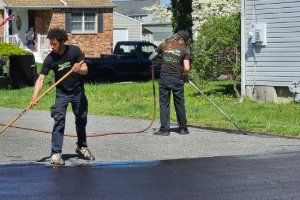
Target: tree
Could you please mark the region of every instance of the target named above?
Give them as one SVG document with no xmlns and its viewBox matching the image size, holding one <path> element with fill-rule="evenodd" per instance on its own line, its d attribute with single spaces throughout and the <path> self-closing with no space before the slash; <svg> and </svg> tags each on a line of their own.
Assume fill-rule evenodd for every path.
<svg viewBox="0 0 300 200">
<path fill-rule="evenodd" d="M 192 29 L 193 25 L 192 16 L 192 4 L 193 0 L 171 0 L 171 10 L 173 15 L 172 18 L 172 24 L 174 32 L 176 32 L 180 30 L 185 30 L 189 32 L 192 38 Z"/>
<path fill-rule="evenodd" d="M 193 64 L 193 68 L 195 69 L 197 77 L 203 80 L 215 79 L 219 76 L 223 74 L 227 74 L 231 76 L 233 83 L 234 89 L 237 97 L 241 96 L 237 88 L 237 81 L 240 81 L 240 70 L 241 66 L 240 57 L 240 33 L 241 29 L 240 24 L 240 14 L 232 14 L 228 16 L 218 17 L 214 17 L 208 20 L 202 24 L 200 28 L 201 32 L 197 39 L 193 45 L 193 53 L 194 57 Z"/>
<path fill-rule="evenodd" d="M 192 17 L 193 23 L 194 21 L 193 31 L 194 33 L 198 32 L 200 27 L 204 22 L 212 17 L 217 16 L 224 16 L 229 14 L 236 13 L 240 11 L 240 0 L 193 0 L 192 9 L 193 7 Z"/>
</svg>

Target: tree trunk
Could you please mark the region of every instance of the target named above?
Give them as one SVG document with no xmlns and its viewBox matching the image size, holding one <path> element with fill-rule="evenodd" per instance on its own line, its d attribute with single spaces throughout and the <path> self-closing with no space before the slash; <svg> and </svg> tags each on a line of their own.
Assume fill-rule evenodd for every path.
<svg viewBox="0 0 300 200">
<path fill-rule="evenodd" d="M 237 88 L 237 85 L 235 80 L 233 78 L 233 86 L 235 93 L 238 99 L 240 96 L 240 94 Z"/>
</svg>

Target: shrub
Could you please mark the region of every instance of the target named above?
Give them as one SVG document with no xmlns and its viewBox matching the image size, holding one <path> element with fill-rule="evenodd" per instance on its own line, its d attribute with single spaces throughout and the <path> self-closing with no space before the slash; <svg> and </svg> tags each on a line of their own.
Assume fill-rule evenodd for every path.
<svg viewBox="0 0 300 200">
<path fill-rule="evenodd" d="M 239 93 L 237 89 L 237 81 L 240 81 L 240 68 L 241 64 L 240 59 L 240 14 L 232 14 L 228 16 L 216 17 L 211 18 L 201 25 L 200 29 L 200 33 L 197 39 L 193 45 L 193 66 L 195 73 L 200 79 L 205 80 L 210 80 L 215 79 L 219 76 L 223 74 L 230 75 L 233 82 L 235 93 L 239 98 Z"/>
<path fill-rule="evenodd" d="M 24 55 L 28 54 L 28 52 L 17 46 L 13 44 L 9 43 L 0 42 L 0 57 L 1 57 L 7 60 L 9 59 L 9 56 L 14 55 Z"/>
</svg>

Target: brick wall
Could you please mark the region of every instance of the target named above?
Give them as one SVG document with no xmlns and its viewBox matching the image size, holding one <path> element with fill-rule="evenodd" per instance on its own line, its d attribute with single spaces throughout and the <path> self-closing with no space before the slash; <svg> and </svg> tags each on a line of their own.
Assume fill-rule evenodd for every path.
<svg viewBox="0 0 300 200">
<path fill-rule="evenodd" d="M 52 18 L 52 10 L 38 10 L 37 12 L 36 10 L 35 23 L 35 27 L 34 29 L 36 34 L 46 35 L 48 31 Z"/>
<path fill-rule="evenodd" d="M 86 57 L 98 57 L 102 54 L 107 53 L 111 53 L 111 44 L 113 41 L 113 9 L 54 9 L 53 11 L 45 10 L 37 11 L 36 20 L 36 28 L 35 26 L 36 33 L 47 34 L 48 29 L 54 27 L 59 27 L 65 29 L 65 12 L 79 11 L 87 12 L 85 11 L 94 12 L 103 12 L 104 24 L 103 33 L 69 33 L 68 35 L 69 39 L 66 44 L 72 44 L 76 43 L 85 53 Z M 96 20 L 97 23 L 97 17 Z"/>
</svg>

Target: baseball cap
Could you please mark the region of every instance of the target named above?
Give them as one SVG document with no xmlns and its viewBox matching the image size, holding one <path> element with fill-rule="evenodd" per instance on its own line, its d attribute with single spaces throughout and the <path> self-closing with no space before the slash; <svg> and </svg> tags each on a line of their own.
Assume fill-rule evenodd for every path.
<svg viewBox="0 0 300 200">
<path fill-rule="evenodd" d="M 185 41 L 187 41 L 189 38 L 189 33 L 187 31 L 181 30 L 179 31 L 172 36 L 177 40 L 181 38 Z"/>
</svg>

